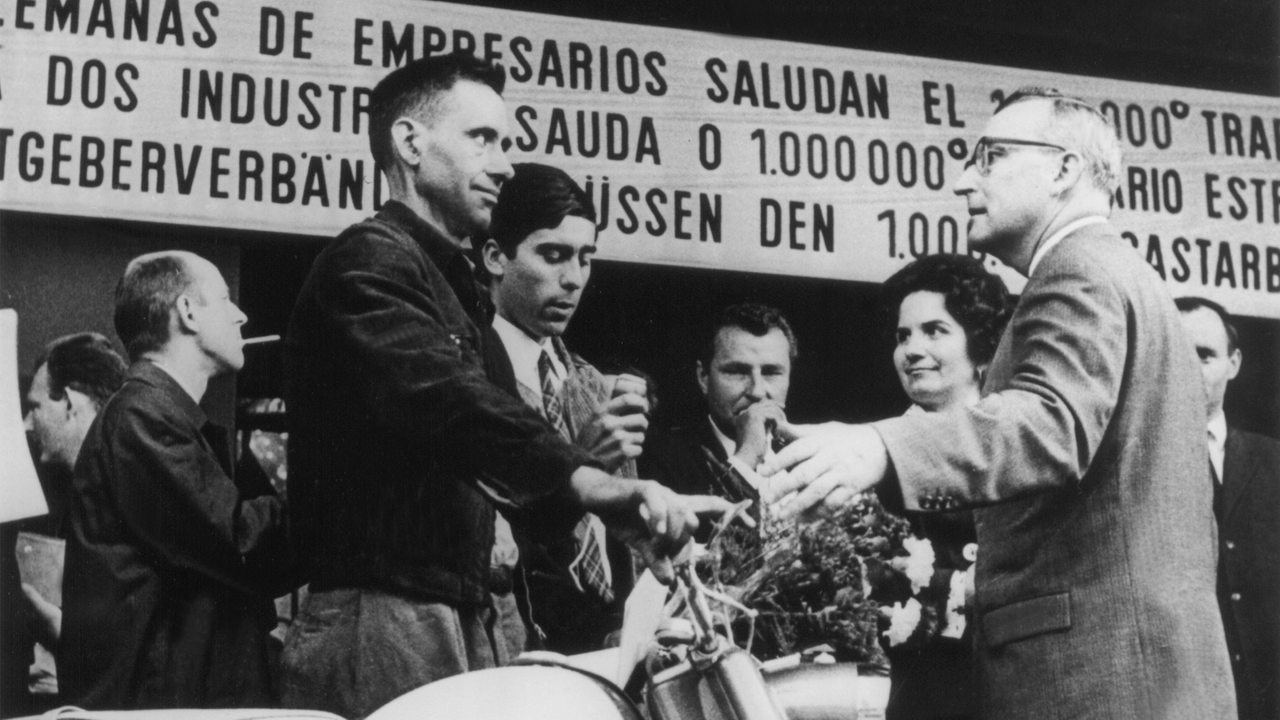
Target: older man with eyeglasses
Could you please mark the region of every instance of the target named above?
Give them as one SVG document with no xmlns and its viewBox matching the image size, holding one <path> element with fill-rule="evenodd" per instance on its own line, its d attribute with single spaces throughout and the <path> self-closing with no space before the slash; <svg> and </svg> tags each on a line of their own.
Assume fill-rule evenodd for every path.
<svg viewBox="0 0 1280 720">
<path fill-rule="evenodd" d="M 1172 300 L 1163 283 L 1107 221 L 1120 170 L 1120 146 L 1110 123 L 1086 102 L 1044 88 L 1024 88 L 998 106 L 954 190 L 968 202 L 970 247 L 992 254 L 1029 279 L 992 361 L 979 403 L 953 412 L 909 415 L 867 425 L 782 426 L 780 434 L 793 440 L 764 471 L 792 467 L 778 491 L 795 493 L 787 505 L 792 513 L 810 513 L 847 503 L 858 493 L 875 485 L 887 506 L 927 512 L 974 507 L 981 553 L 977 561 L 976 646 L 981 713 L 983 718 L 1234 718 L 1234 691 L 1215 595 L 1215 549 L 1202 384 Z"/>
</svg>

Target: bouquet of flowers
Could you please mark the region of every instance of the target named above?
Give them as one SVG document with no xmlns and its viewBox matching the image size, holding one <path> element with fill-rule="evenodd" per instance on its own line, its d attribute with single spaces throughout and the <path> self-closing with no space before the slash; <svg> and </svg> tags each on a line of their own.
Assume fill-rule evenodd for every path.
<svg viewBox="0 0 1280 720">
<path fill-rule="evenodd" d="M 936 581 L 934 553 L 929 541 L 915 537 L 907 520 L 886 511 L 872 492 L 837 513 L 814 523 L 777 522 L 763 512 L 758 530 L 731 526 L 717 537 L 702 561 L 725 590 L 759 613 L 752 625 L 740 619 L 732 623 L 736 639 L 760 659 L 771 659 L 823 645 L 830 646 L 837 661 L 887 666 L 886 647 L 924 644 L 940 634 L 963 632 L 963 610 L 955 605 L 950 585 Z"/>
</svg>

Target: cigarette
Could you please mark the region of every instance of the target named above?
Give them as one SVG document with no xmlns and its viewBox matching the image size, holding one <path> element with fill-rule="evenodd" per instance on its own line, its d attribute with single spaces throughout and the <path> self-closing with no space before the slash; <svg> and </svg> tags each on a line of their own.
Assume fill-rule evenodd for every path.
<svg viewBox="0 0 1280 720">
<path fill-rule="evenodd" d="M 268 335 L 243 339 L 243 344 L 245 345 L 276 342 L 280 340 L 281 336 L 277 334 Z"/>
</svg>

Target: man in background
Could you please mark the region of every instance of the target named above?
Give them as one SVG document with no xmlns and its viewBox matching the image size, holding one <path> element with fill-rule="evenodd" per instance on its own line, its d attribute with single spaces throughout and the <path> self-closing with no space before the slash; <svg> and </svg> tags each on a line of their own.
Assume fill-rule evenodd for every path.
<svg viewBox="0 0 1280 720">
<path fill-rule="evenodd" d="M 1280 441 L 1229 426 L 1223 407 L 1228 384 L 1237 376 L 1243 360 L 1233 319 L 1220 304 L 1201 297 L 1180 297 L 1175 302 L 1199 359 L 1205 383 L 1209 454 L 1214 479 L 1214 513 L 1218 523 L 1218 597 L 1234 676 L 1240 720 L 1277 720 L 1280 716 L 1280 488 Z"/>
<path fill-rule="evenodd" d="M 262 707 L 271 705 L 266 636 L 274 624 L 273 596 L 288 588 L 282 503 L 268 487 L 240 488 L 233 479 L 226 431 L 212 424 L 199 405 L 212 378 L 239 370 L 245 362 L 240 327 L 246 322 L 216 266 L 195 254 L 175 251 L 138 256 L 128 264 L 115 292 L 115 327 L 133 363 L 124 384 L 103 407 L 85 439 L 75 471 L 63 593 L 63 625 L 58 657 L 63 702 L 90 709 Z"/>
<path fill-rule="evenodd" d="M 83 332 L 57 338 L 48 344 L 35 362 L 33 375 L 25 397 L 24 421 L 50 510 L 46 517 L 4 524 L 3 537 L 5 597 L 3 602 L 4 620 L 0 620 L 4 649 L 0 667 L 4 674 L 2 707 L 5 715 L 24 714 L 49 706 L 56 701 L 57 679 L 53 654 L 61 628 L 60 589 L 46 597 L 33 585 L 21 584 L 19 589 L 27 602 L 18 599 L 18 574 L 12 560 L 18 532 L 23 530 L 55 538 L 65 538 L 72 469 L 88 429 L 104 403 L 123 381 L 127 367 L 106 338 L 97 333 Z M 61 564 L 55 570 L 61 575 Z"/>
<path fill-rule="evenodd" d="M 716 317 L 700 347 L 695 367 L 697 383 L 707 405 L 707 416 L 692 423 L 655 434 L 640 459 L 642 474 L 653 477 L 678 492 L 718 495 L 734 502 L 759 500 L 762 479 L 753 471 L 771 450 L 772 428 L 784 420 L 792 366 L 798 354 L 797 340 L 786 318 L 775 308 L 755 303 L 742 303 L 726 307 Z M 758 519 L 758 503 L 750 511 Z"/>
<path fill-rule="evenodd" d="M 632 375 L 605 376 L 581 357 L 570 352 L 561 338 L 576 310 L 590 275 L 596 247 L 596 213 L 590 198 L 567 173 L 548 165 L 516 164 L 514 175 L 504 186 L 492 218 L 491 237 L 481 250 L 496 311 L 487 341 L 486 363 L 491 379 L 543 415 L 564 438 L 586 450 L 616 477 L 637 478 L 635 459 L 641 452 L 648 423 L 644 381 Z M 517 579 L 524 613 L 539 647 L 568 654 L 601 649 L 607 635 L 621 628 L 623 604 L 632 584 L 631 553 L 626 546 L 606 537 L 603 525 L 597 516 L 587 513 L 572 532 L 545 544 L 521 538 Z M 509 536 L 508 524 L 499 517 L 497 538 Z"/>
<path fill-rule="evenodd" d="M 127 368 L 122 358 L 115 352 L 107 338 L 97 333 L 84 332 L 60 337 L 49 343 L 36 363 L 32 381 L 26 396 L 27 410 L 24 420 L 28 431 L 33 435 L 39 449 L 39 463 L 70 471 L 73 467 L 88 429 L 105 402 L 122 385 Z"/>
</svg>

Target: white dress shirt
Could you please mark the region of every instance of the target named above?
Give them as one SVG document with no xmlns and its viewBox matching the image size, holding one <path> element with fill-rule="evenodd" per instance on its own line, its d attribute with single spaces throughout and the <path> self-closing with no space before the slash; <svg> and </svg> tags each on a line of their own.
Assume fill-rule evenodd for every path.
<svg viewBox="0 0 1280 720">
<path fill-rule="evenodd" d="M 1220 411 L 1208 421 L 1208 446 L 1210 458 L 1215 474 L 1215 480 L 1220 484 L 1223 480 L 1223 468 L 1225 453 L 1225 444 L 1227 433 L 1227 425 L 1225 414 Z"/>
<path fill-rule="evenodd" d="M 567 376 L 567 371 L 550 338 L 536 340 L 502 316 L 495 314 L 492 325 L 501 340 L 511 362 L 516 381 L 541 395 L 541 380 L 538 370 L 539 359 L 544 350 L 550 357 L 557 391 Z"/>
<path fill-rule="evenodd" d="M 737 444 L 736 440 L 723 433 L 712 418 L 708 415 L 708 421 L 711 425 L 713 433 L 724 449 L 730 466 L 734 468 L 762 497 L 769 497 L 772 482 L 772 478 L 767 478 L 759 474 L 756 469 L 748 466 L 741 460 L 736 458 Z M 766 448 L 762 462 L 772 459 L 775 455 L 771 443 Z"/>
</svg>

